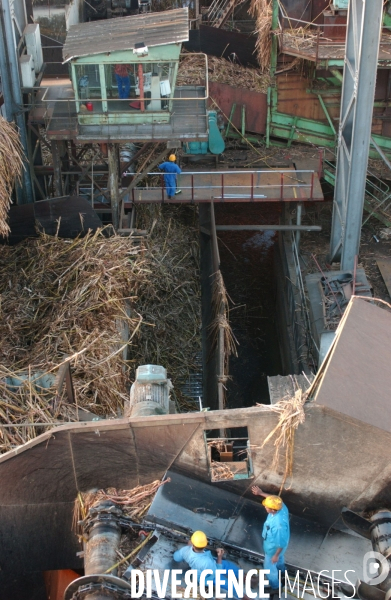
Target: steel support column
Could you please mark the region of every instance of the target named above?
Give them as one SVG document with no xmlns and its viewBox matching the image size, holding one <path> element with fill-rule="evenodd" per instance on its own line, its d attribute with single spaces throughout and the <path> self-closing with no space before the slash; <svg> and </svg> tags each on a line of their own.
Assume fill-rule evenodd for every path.
<svg viewBox="0 0 391 600">
<path fill-rule="evenodd" d="M 111 199 L 112 219 L 112 224 L 116 232 L 119 227 L 119 203 L 120 199 L 119 186 L 119 154 L 118 145 L 110 143 L 108 146 L 108 156 L 109 178 L 109 187 Z"/>
<path fill-rule="evenodd" d="M 341 260 L 341 269 L 352 270 L 359 250 L 370 140 L 379 47 L 381 33 L 383 0 L 350 0 L 349 5 L 340 119 L 338 138 L 337 164 L 330 249 L 331 260 Z"/>
<path fill-rule="evenodd" d="M 15 41 L 14 28 L 10 0 L 1 0 L 0 7 L 0 27 L 3 27 L 2 36 L 5 48 L 1 48 L 2 53 L 6 49 L 6 56 L 1 59 L 2 69 L 2 76 L 4 76 L 4 66 L 9 69 L 8 73 L 3 82 L 3 86 L 8 84 L 11 87 L 4 89 L 4 94 L 8 95 L 7 106 L 7 112 L 12 104 L 12 110 L 11 114 L 7 114 L 7 120 L 15 120 L 19 130 L 20 140 L 25 155 L 24 164 L 24 168 L 22 172 L 23 188 L 24 195 L 18 194 L 18 203 L 29 203 L 34 201 L 33 189 L 28 161 L 28 149 L 26 123 L 23 105 L 23 99 L 19 74 L 18 56 L 16 40 Z"/>
</svg>

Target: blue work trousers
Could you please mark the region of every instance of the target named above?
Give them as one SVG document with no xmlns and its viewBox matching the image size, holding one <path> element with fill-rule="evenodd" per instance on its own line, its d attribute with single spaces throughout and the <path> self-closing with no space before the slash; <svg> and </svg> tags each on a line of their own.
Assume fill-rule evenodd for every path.
<svg viewBox="0 0 391 600">
<path fill-rule="evenodd" d="M 264 566 L 264 570 L 270 570 L 270 574 L 266 576 L 269 581 L 269 584 L 272 589 L 279 589 L 279 578 L 278 571 L 285 573 L 285 565 L 284 552 L 279 555 L 278 561 L 275 563 L 272 562 L 272 556 L 266 555 L 265 553 Z"/>
<path fill-rule="evenodd" d="M 231 570 L 235 574 L 236 578 L 238 578 L 239 568 L 236 564 L 230 561 L 226 560 L 222 560 L 222 569 L 226 570 L 227 571 L 227 575 L 221 577 L 221 588 L 228 592 L 228 571 Z M 233 589 L 233 599 L 227 599 L 230 600 L 236 600 L 239 598 L 236 594 L 235 589 Z"/>
<path fill-rule="evenodd" d="M 127 76 L 123 77 L 117 74 L 116 73 L 116 77 L 118 88 L 119 98 L 121 99 L 125 99 L 129 98 L 130 92 L 130 80 L 129 76 Z"/>
<path fill-rule="evenodd" d="M 164 173 L 164 178 L 167 195 L 168 197 L 172 197 L 175 195 L 176 189 L 176 174 L 174 173 L 166 173 L 165 175 Z"/>
</svg>

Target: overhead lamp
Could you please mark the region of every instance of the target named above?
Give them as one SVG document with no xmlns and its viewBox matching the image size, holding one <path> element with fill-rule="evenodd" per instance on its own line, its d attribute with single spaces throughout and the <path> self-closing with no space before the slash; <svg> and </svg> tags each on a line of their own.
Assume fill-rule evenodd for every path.
<svg viewBox="0 0 391 600">
<path fill-rule="evenodd" d="M 138 56 L 144 56 L 148 55 L 148 48 L 144 42 L 138 42 L 140 43 L 136 43 L 134 49 L 133 48 L 133 53 Z"/>
</svg>

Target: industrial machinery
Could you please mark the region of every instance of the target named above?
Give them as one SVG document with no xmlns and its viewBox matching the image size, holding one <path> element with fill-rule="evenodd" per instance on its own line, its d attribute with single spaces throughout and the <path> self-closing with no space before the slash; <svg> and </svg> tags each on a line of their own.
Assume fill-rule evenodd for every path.
<svg viewBox="0 0 391 600">
<path fill-rule="evenodd" d="M 147 513 L 141 523 L 136 523 L 124 515 L 120 507 L 111 502 L 102 502 L 90 508 L 88 516 L 80 523 L 83 534 L 85 575 L 74 580 L 65 591 L 64 600 L 118 600 L 131 598 L 131 578 L 133 569 L 156 569 L 160 571 L 176 568 L 185 570 L 185 564 L 173 562 L 171 554 L 181 546 L 186 545 L 193 531 L 203 528 L 208 535 L 208 547 L 212 552 L 217 548 L 223 546 L 229 559 L 246 572 L 260 568 L 264 558 L 259 531 L 264 518 L 262 506 L 242 497 L 239 502 L 232 492 L 217 488 L 169 470 L 165 479 L 166 484 L 160 487 Z M 127 532 L 144 537 L 144 545 L 132 559 L 132 563 L 119 577 L 117 569 L 118 563 L 117 552 L 121 536 Z M 295 552 L 296 560 L 287 565 L 289 577 L 295 578 L 299 572 L 300 589 L 303 589 L 302 598 L 309 571 L 299 566 L 300 556 L 304 553 L 303 544 L 308 550 L 309 538 L 305 543 L 302 535 L 304 522 L 299 519 L 291 524 L 293 531 L 301 531 L 300 543 Z M 387 541 L 383 541 L 385 532 L 390 540 L 391 514 L 378 513 L 370 522 L 374 546 L 386 555 Z M 312 573 L 313 578 L 317 577 L 319 593 L 326 597 L 325 593 L 333 582 L 333 597 L 354 595 L 353 586 L 345 581 L 332 579 L 326 570 L 321 573 Z M 384 592 L 381 596 L 360 596 L 363 600 L 384 600 Z M 201 497 L 203 506 L 207 507 L 208 518 L 197 507 Z M 341 534 L 335 532 L 337 544 L 341 544 Z M 316 535 L 306 521 L 310 537 Z M 169 585 L 165 597 L 171 597 Z M 152 598 L 156 597 L 156 590 L 152 587 Z M 232 514 L 232 502 L 237 510 Z M 390 585 L 388 579 L 382 589 Z M 193 494 L 196 485 L 199 494 Z M 366 588 L 377 589 L 367 584 Z M 320 541 L 313 538 L 315 545 Z"/>
<path fill-rule="evenodd" d="M 342 518 L 346 526 L 363 537 L 371 540 L 374 553 L 377 553 L 371 558 L 378 559 L 378 566 L 373 570 L 378 571 L 372 581 L 358 581 L 357 590 L 358 597 L 362 600 L 388 600 L 391 595 L 391 511 L 387 510 L 383 510 L 377 511 L 368 519 L 348 509 L 343 509 L 342 514 Z"/>
<path fill-rule="evenodd" d="M 135 380 L 131 387 L 129 404 L 125 408 L 125 416 L 132 417 L 138 416 L 161 415 L 175 412 L 175 404 L 171 401 L 169 396 L 172 385 L 171 381 L 167 377 L 167 372 L 164 367 L 156 365 L 142 365 L 137 368 Z"/>
</svg>

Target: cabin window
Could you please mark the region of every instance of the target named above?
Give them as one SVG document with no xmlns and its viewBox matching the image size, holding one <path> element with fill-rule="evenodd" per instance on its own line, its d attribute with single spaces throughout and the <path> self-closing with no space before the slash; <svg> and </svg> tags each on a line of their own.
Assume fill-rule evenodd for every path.
<svg viewBox="0 0 391 600">
<path fill-rule="evenodd" d="M 175 68 L 175 63 L 118 63 L 105 65 L 106 98 L 109 112 L 128 112 L 142 109 L 141 101 L 143 97 L 145 110 L 161 111 L 169 109 L 169 101 L 174 86 Z M 140 87 L 140 76 L 142 72 L 142 84 Z"/>
<path fill-rule="evenodd" d="M 212 482 L 252 478 L 253 474 L 251 455 L 251 447 L 247 427 L 219 430 L 211 430 L 205 431 L 205 440 L 210 474 Z"/>
<path fill-rule="evenodd" d="M 101 82 L 99 65 L 95 64 L 75 64 L 75 70 L 78 99 L 83 102 L 101 98 Z"/>
</svg>

